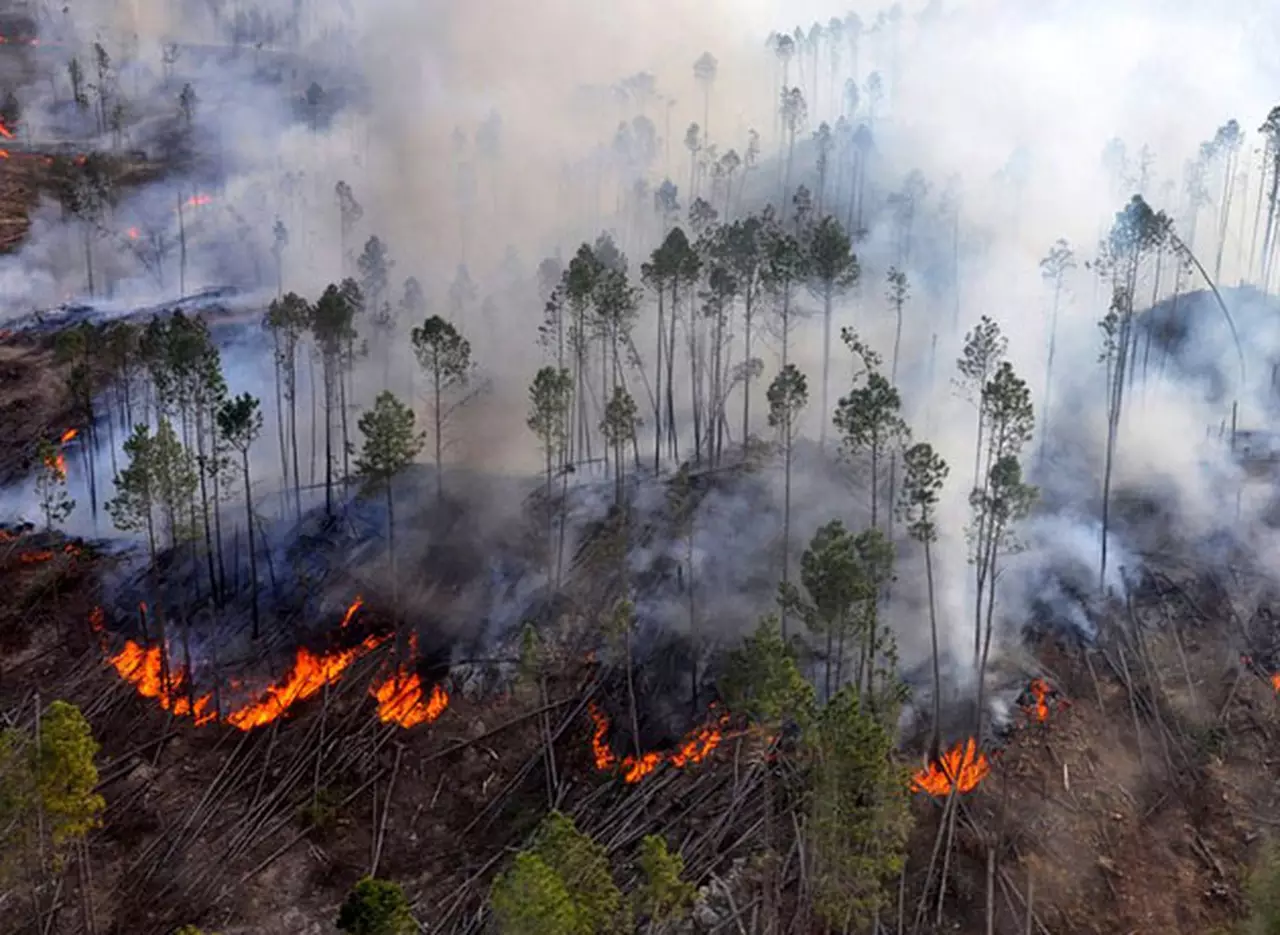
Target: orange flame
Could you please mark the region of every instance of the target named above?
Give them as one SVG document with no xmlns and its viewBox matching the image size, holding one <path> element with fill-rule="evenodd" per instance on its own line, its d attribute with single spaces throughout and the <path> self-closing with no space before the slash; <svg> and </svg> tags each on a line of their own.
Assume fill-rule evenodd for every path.
<svg viewBox="0 0 1280 935">
<path fill-rule="evenodd" d="M 364 603 L 362 597 L 358 595 L 346 611 L 341 624 L 341 628 L 346 628 L 350 623 L 354 616 L 362 607 Z"/>
<path fill-rule="evenodd" d="M 378 718 L 385 723 L 394 723 L 403 728 L 408 729 L 424 723 L 431 723 L 442 714 L 449 704 L 449 696 L 441 685 L 434 686 L 429 697 L 424 700 L 420 676 L 416 673 L 410 673 L 400 670 L 396 674 L 371 688 L 371 693 L 378 701 Z"/>
<path fill-rule="evenodd" d="M 281 683 L 269 686 L 258 701 L 227 715 L 226 722 L 239 729 L 246 731 L 273 722 L 292 706 L 318 694 L 326 685 L 336 680 L 356 659 L 377 647 L 386 637 L 370 636 L 358 647 L 317 655 L 303 648 L 299 649 L 292 669 Z"/>
<path fill-rule="evenodd" d="M 12 156 L 8 150 L 0 148 L 0 158 L 8 159 Z"/>
<path fill-rule="evenodd" d="M 1029 689 L 1033 697 L 1033 701 L 1028 710 L 1037 721 L 1043 722 L 1047 720 L 1050 712 L 1047 702 L 1049 691 L 1049 686 L 1044 680 L 1037 678 L 1030 683 Z"/>
<path fill-rule="evenodd" d="M 666 753 L 652 752 L 639 756 L 629 755 L 620 760 L 610 747 L 606 739 L 610 724 L 608 718 L 593 702 L 587 710 L 595 725 L 591 742 L 596 768 L 602 771 L 618 768 L 625 783 L 634 784 L 653 772 L 665 761 L 677 768 L 704 761 L 725 739 L 724 729 L 728 724 L 729 716 L 723 713 L 713 723 L 697 728 L 672 751 Z"/>
<path fill-rule="evenodd" d="M 140 235 L 139 229 L 136 227 L 130 227 L 127 232 L 129 239 L 135 240 L 139 239 Z"/>
<path fill-rule="evenodd" d="M 109 664 L 144 697 L 157 699 L 161 707 L 177 716 L 191 716 L 197 726 L 220 720 L 245 732 L 275 721 L 293 706 L 318 694 L 326 685 L 336 681 L 350 665 L 386 640 L 387 636 L 371 635 L 356 647 L 316 654 L 304 648 L 298 649 L 293 666 L 282 680 L 269 686 L 254 700 L 237 709 L 220 714 L 214 708 L 211 694 L 192 699 L 183 691 L 184 675 L 170 670 L 166 684 L 164 677 L 162 647 L 145 648 L 130 639 L 119 653 L 107 656 Z M 447 696 L 438 688 L 423 708 L 428 714 L 416 722 L 437 717 L 447 704 Z M 91 628 L 105 644 L 105 615 L 100 607 L 94 607 L 89 618 Z M 411 713 L 416 709 L 416 699 L 406 706 Z M 139 603 L 140 612 L 147 614 L 147 604 Z M 240 684 L 232 679 L 229 687 L 236 688 Z"/>
<path fill-rule="evenodd" d="M 51 560 L 54 556 L 54 552 L 42 550 L 38 551 L 25 553 L 20 556 L 20 561 L 24 564 L 35 564 Z"/>
<path fill-rule="evenodd" d="M 208 694 L 193 700 L 181 692 L 185 678 L 181 672 L 169 672 L 166 680 L 162 660 L 161 646 L 145 648 L 132 641 L 128 641 L 123 649 L 108 660 L 120 676 L 144 697 L 156 699 L 164 709 L 180 717 L 191 716 L 198 726 L 216 720 L 216 712 L 211 710 L 212 698 Z"/>
<path fill-rule="evenodd" d="M 1280 694 L 1280 673 L 1276 673 L 1271 676 L 1270 680 L 1274 691 Z"/>
<path fill-rule="evenodd" d="M 212 196 L 201 194 L 197 194 L 188 199 L 185 206 L 192 207 L 207 205 L 213 201 Z"/>
<path fill-rule="evenodd" d="M 936 797 L 949 795 L 954 784 L 958 792 L 965 793 L 973 790 L 989 773 L 990 765 L 985 755 L 977 749 L 976 741 L 972 737 L 941 756 L 939 761 L 916 773 L 912 782 L 912 790 L 925 792 Z"/>
<path fill-rule="evenodd" d="M 3 121 L 0 121 L 0 136 L 6 139 L 13 139 L 13 135 L 5 125 Z"/>
<path fill-rule="evenodd" d="M 66 463 L 62 452 L 58 451 L 55 455 L 45 460 L 46 466 L 57 475 L 59 480 L 66 480 Z M 60 438 L 59 445 L 64 446 L 78 435 L 78 430 L 74 428 L 65 430 Z"/>
</svg>

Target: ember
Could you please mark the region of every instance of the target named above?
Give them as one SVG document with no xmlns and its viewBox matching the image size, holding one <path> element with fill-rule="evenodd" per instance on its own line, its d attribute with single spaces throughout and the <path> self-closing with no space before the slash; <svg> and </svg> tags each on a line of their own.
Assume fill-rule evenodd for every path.
<svg viewBox="0 0 1280 935">
<path fill-rule="evenodd" d="M 954 782 L 956 790 L 961 793 L 972 791 L 989 774 L 990 766 L 987 756 L 977 749 L 976 741 L 972 737 L 942 755 L 940 759 L 915 775 L 912 782 L 912 790 L 925 792 L 937 798 L 951 794 Z"/>
<path fill-rule="evenodd" d="M 726 738 L 724 730 L 729 720 L 728 714 L 720 714 L 714 722 L 695 729 L 672 751 L 664 753 L 652 752 L 639 756 L 629 755 L 620 760 L 610 747 L 606 738 L 610 727 L 608 717 L 593 703 L 588 709 L 595 726 L 591 742 L 596 768 L 602 771 L 617 769 L 625 782 L 634 784 L 653 772 L 665 761 L 677 768 L 704 761 Z"/>
</svg>

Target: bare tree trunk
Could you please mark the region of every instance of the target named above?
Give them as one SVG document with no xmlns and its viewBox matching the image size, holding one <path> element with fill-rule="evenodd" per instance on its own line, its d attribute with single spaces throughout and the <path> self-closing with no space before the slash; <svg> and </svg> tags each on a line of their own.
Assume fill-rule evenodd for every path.
<svg viewBox="0 0 1280 935">
<path fill-rule="evenodd" d="M 653 464 L 655 476 L 659 471 L 662 435 L 663 426 L 662 421 L 662 388 L 665 310 L 664 306 L 665 284 L 660 282 L 658 286 L 658 315 L 657 338 L 656 390 L 654 401 L 654 460 Z"/>
<path fill-rule="evenodd" d="M 832 283 L 827 283 L 823 291 L 823 361 L 820 424 L 819 445 L 820 451 L 824 451 L 830 410 L 829 405 L 829 386 L 831 351 L 831 332 L 833 313 Z"/>
<path fill-rule="evenodd" d="M 248 546 L 250 566 L 252 603 L 252 634 L 255 641 L 260 638 L 259 593 L 251 489 L 250 469 L 248 455 L 248 444 L 242 450 L 242 461 L 245 491 L 245 505 L 248 528 Z"/>
</svg>

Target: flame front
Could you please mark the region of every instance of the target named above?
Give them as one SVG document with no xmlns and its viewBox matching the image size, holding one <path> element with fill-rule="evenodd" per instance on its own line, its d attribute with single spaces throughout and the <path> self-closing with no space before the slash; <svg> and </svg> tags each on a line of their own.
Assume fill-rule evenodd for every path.
<svg viewBox="0 0 1280 935">
<path fill-rule="evenodd" d="M 977 747 L 975 739 L 971 737 L 941 756 L 940 760 L 915 774 L 912 783 L 912 790 L 925 792 L 936 797 L 950 795 L 954 784 L 957 791 L 961 793 L 972 791 L 989 773 L 990 765 L 985 755 Z"/>
<path fill-rule="evenodd" d="M 674 750 L 665 753 L 651 752 L 638 756 L 630 755 L 619 759 L 608 744 L 609 719 L 593 702 L 587 710 L 594 723 L 592 747 L 596 768 L 602 771 L 617 768 L 625 782 L 632 784 L 637 783 L 666 762 L 677 768 L 682 768 L 692 763 L 701 763 L 725 740 L 724 730 L 729 720 L 727 713 L 719 716 L 715 722 L 695 729 Z"/>
<path fill-rule="evenodd" d="M 357 647 L 319 655 L 314 654 L 304 648 L 298 650 L 294 665 L 282 682 L 269 686 L 258 701 L 228 714 L 225 719 L 231 725 L 241 730 L 247 731 L 274 721 L 292 706 L 316 695 L 328 684 L 336 680 L 356 659 L 377 647 L 386 637 L 371 636 Z"/>
<path fill-rule="evenodd" d="M 162 652 L 159 646 L 145 648 L 130 640 L 121 651 L 109 659 L 110 663 L 124 680 L 129 683 L 144 697 L 156 699 L 162 708 L 180 717 L 191 716 L 198 726 L 216 719 L 216 711 L 212 710 L 212 698 L 209 694 L 193 699 L 182 691 L 184 680 L 181 672 L 169 672 L 167 680 L 162 661 Z"/>
<path fill-rule="evenodd" d="M 293 666 L 283 679 L 267 687 L 255 700 L 228 712 L 217 712 L 210 694 L 195 698 L 185 689 L 185 675 L 180 672 L 164 670 L 161 646 L 145 647 L 131 640 L 115 655 L 108 654 L 108 662 L 141 696 L 158 700 L 161 707 L 177 716 L 191 716 L 197 726 L 219 720 L 245 732 L 275 721 L 293 706 L 314 696 L 341 676 L 351 664 L 383 643 L 389 637 L 372 635 L 355 647 L 314 654 L 305 648 L 298 648 Z M 94 607 L 89 616 L 90 627 L 106 649 L 105 615 L 100 607 Z M 439 688 L 423 706 L 433 720 L 447 704 L 447 696 Z M 148 608 L 143 602 L 138 607 L 145 617 Z M 232 679 L 228 686 L 235 689 L 239 683 Z"/>
</svg>

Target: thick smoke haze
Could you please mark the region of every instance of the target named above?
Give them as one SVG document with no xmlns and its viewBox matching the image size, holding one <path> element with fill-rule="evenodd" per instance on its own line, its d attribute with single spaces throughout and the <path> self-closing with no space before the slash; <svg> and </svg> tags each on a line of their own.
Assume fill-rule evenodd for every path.
<svg viewBox="0 0 1280 935">
<path fill-rule="evenodd" d="M 218 181 L 165 179 L 129 193 L 109 223 L 169 230 L 176 202 L 206 192 L 212 203 L 190 212 L 186 291 L 231 284 L 268 298 L 276 290 L 270 226 L 280 217 L 291 233 L 282 257 L 284 287 L 312 297 L 344 274 L 335 182 L 347 181 L 365 209 L 348 251 L 375 233 L 391 247 L 393 296 L 408 275 L 424 282 L 431 311 L 446 315 L 460 263 L 477 286 L 464 322 L 488 389 L 455 425 L 451 461 L 491 473 L 535 472 L 541 462 L 525 423 L 528 381 L 546 357 L 535 342 L 543 311 L 534 271 L 545 256 L 571 257 L 578 243 L 612 231 L 636 274 L 659 234 L 650 202 L 631 203 L 638 179 L 653 189 L 670 176 L 686 209 L 690 169 L 684 128 L 707 119 L 712 143 L 744 152 L 750 128 L 760 132 L 763 159 L 748 181 L 743 212 L 779 197 L 778 61 L 765 42 L 770 33 L 844 16 L 849 4 L 624 0 L 619 3 L 409 0 L 256 5 L 283 23 L 298 9 L 297 51 L 247 50 L 230 62 L 205 49 L 236 11 L 150 0 L 99 2 L 78 6 L 66 51 L 134 44 L 141 66 L 119 80 L 140 113 L 154 114 L 154 136 L 141 130 L 128 146 L 154 148 L 185 80 L 196 89 L 198 138 L 223 175 Z M 1043 511 L 1022 530 L 1028 545 L 1001 582 L 1006 633 L 1017 634 L 1042 604 L 1088 637 L 1095 627 L 1076 595 L 1096 587 L 1100 489 L 1107 416 L 1098 324 L 1111 296 L 1086 266 L 1116 213 L 1136 190 L 1185 230 L 1184 165 L 1227 119 L 1238 118 L 1247 136 L 1242 162 L 1252 166 L 1237 209 L 1251 219 L 1257 202 L 1257 129 L 1280 89 L 1280 7 L 1270 3 L 1050 2 L 914 2 L 877 27 L 877 7 L 854 4 L 864 23 L 857 73 L 884 75 L 887 93 L 869 120 L 875 139 L 867 238 L 858 247 L 863 281 L 837 308 L 835 327 L 852 326 L 889 359 L 897 325 L 885 298 L 885 272 L 899 265 L 912 283 L 902 325 L 898 379 L 915 437 L 933 442 L 951 465 L 937 562 L 946 647 L 961 680 L 973 640 L 973 586 L 965 542 L 976 413 L 950 386 L 965 332 L 986 314 L 999 323 L 1049 434 L 1030 443 L 1024 462 L 1042 489 Z M 1261 523 L 1235 520 L 1241 477 L 1215 433 L 1236 407 L 1240 426 L 1271 428 L 1270 366 L 1280 346 L 1265 300 L 1229 290 L 1226 298 L 1249 340 L 1243 383 L 1231 334 L 1212 301 L 1198 302 L 1184 367 L 1142 376 L 1125 419 L 1114 488 L 1158 497 L 1190 541 L 1208 540 L 1231 525 L 1234 539 L 1269 553 L 1280 545 Z M 757 488 L 712 499 L 697 545 L 699 561 L 743 566 L 740 576 L 707 570 L 707 588 L 741 599 L 721 627 L 744 629 L 769 605 L 772 583 L 743 584 L 779 545 L 763 528 L 781 499 L 781 478 L 771 474 Z M 36 214 L 29 243 L 0 266 L 12 313 L 86 296 L 82 239 L 49 203 Z M 797 468 L 793 552 L 832 516 L 866 526 L 864 479 L 837 475 L 816 457 Z M 158 304 L 178 297 L 177 260 L 169 256 L 164 277 L 146 272 L 116 238 L 94 244 L 116 308 Z M 892 619 L 909 664 L 928 652 L 927 614 L 911 548 L 904 547 Z M 820 302 L 804 292 L 790 358 L 811 376 L 805 434 L 819 431 L 816 378 L 821 368 Z M 1072 244 L 1078 265 L 1062 291 L 1053 386 L 1045 385 L 1051 295 L 1038 264 L 1059 237 Z M 843 81 L 821 82 L 796 148 L 791 184 L 815 185 L 812 130 L 840 116 Z M 270 361 L 262 343 L 254 353 L 225 353 L 230 388 L 272 399 Z M 646 166 L 621 166 L 612 149 L 617 125 L 647 115 L 660 139 Z M 912 218 L 912 249 L 906 252 L 886 200 L 917 169 L 928 184 Z M 1233 225 L 1226 239 L 1219 286 L 1236 286 L 1253 267 L 1248 245 Z M 57 99 L 46 82 L 23 89 L 32 134 L 57 126 Z M 1116 529 L 1108 585 L 1121 591 L 1143 548 Z M 763 387 L 778 369 L 778 344 L 766 338 L 752 430 L 765 437 Z M 1127 143 L 1132 178 L 1120 185 L 1101 157 L 1109 139 Z M 396 343 L 392 386 L 418 392 L 406 340 Z M 381 364 L 372 357 L 356 377 L 360 405 L 381 389 Z M 655 76 L 653 96 L 619 95 L 616 85 L 641 71 Z M 691 65 L 706 50 L 719 62 L 706 100 Z M 848 388 L 848 354 L 840 348 L 833 369 L 833 401 Z M 181 43 L 177 82 L 163 79 L 162 48 Z M 309 119 L 302 103 L 314 81 L 329 102 Z M 269 430 L 254 451 L 264 477 L 275 453 Z M 1207 219 L 1193 248 L 1211 253 L 1217 224 Z M 1139 287 L 1165 300 L 1174 292 L 1172 259 L 1163 284 Z M 646 304 L 635 342 L 649 349 L 653 314 Z M 679 626 L 660 593 L 643 606 Z M 961 208 L 956 244 L 943 198 Z M 792 61 L 789 80 L 808 79 L 809 62 Z M 751 536 L 734 539 L 746 516 L 757 517 Z M 1205 287 L 1196 274 L 1185 273 L 1183 292 Z"/>
</svg>

